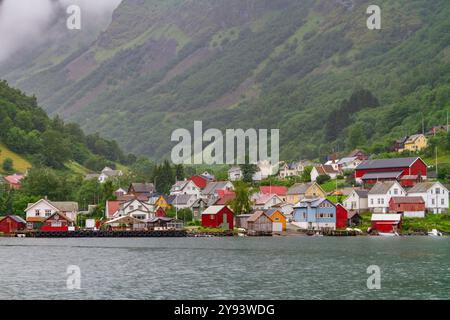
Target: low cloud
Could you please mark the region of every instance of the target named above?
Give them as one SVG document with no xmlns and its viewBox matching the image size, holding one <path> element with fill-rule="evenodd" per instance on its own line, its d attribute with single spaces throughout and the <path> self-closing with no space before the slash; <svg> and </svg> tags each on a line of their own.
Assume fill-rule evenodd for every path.
<svg viewBox="0 0 450 320">
<path fill-rule="evenodd" d="M 91 23 L 110 18 L 112 11 L 119 5 L 122 0 L 0 0 L 0 62 L 4 61 L 18 51 L 24 48 L 29 49 L 45 40 L 47 35 L 46 32 L 58 13 L 66 11 L 62 9 L 74 4 L 81 6 L 82 16 L 86 13 Z"/>
</svg>

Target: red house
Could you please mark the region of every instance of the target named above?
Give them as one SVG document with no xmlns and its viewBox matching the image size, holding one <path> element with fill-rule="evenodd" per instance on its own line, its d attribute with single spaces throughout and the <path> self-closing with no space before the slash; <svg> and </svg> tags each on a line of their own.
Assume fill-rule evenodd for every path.
<svg viewBox="0 0 450 320">
<path fill-rule="evenodd" d="M 70 226 L 74 226 L 74 222 L 70 219 L 61 213 L 57 212 L 45 219 L 41 228 L 41 231 L 68 231 Z"/>
<path fill-rule="evenodd" d="M 336 229 L 340 229 L 345 228 L 348 226 L 348 212 L 346 208 L 344 207 L 339 203 L 336 206 Z"/>
<path fill-rule="evenodd" d="M 371 221 L 372 225 L 372 229 L 380 232 L 387 233 L 391 233 L 396 232 L 401 229 L 402 218 L 402 214 L 372 214 Z"/>
<path fill-rule="evenodd" d="M 405 175 L 404 184 L 408 185 L 413 184 L 418 181 L 427 176 L 427 166 L 421 158 L 416 157 L 414 158 L 395 158 L 389 159 L 367 160 L 362 162 L 355 170 L 355 180 L 358 182 L 371 185 L 376 183 L 378 181 L 390 181 L 394 180 L 401 181 Z"/>
<path fill-rule="evenodd" d="M 220 205 L 214 205 L 207 208 L 202 214 L 202 226 L 209 228 L 221 228 L 227 230 L 233 230 L 234 226 L 234 215 L 232 210 L 228 206 Z"/>
<path fill-rule="evenodd" d="M 389 202 L 389 211 L 394 213 L 415 212 L 420 212 L 424 213 L 425 211 L 425 202 L 422 197 L 418 196 L 416 197 L 392 197 Z"/>
<path fill-rule="evenodd" d="M 9 215 L 11 216 L 7 216 L 0 220 L 0 233 L 7 234 L 16 233 L 14 232 L 25 230 L 26 228 L 26 221 L 20 217 L 15 215 Z"/>
<path fill-rule="evenodd" d="M 164 209 L 161 207 L 157 207 L 156 211 L 155 212 L 155 217 L 166 217 L 166 213 Z"/>
</svg>

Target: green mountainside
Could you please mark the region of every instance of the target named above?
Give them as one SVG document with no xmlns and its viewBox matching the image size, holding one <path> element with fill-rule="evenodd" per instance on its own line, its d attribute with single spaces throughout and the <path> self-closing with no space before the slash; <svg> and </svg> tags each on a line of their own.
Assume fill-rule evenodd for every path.
<svg viewBox="0 0 450 320">
<path fill-rule="evenodd" d="M 420 0 L 376 1 L 381 8 L 382 30 L 368 30 L 366 8 L 373 3 L 363 0 L 194 0 L 123 0 L 113 15 L 111 23 L 104 32 L 94 32 L 77 47 L 61 37 L 59 45 L 67 50 L 59 57 L 57 51 L 43 48 L 35 58 L 28 54 L 28 66 L 0 65 L 0 74 L 16 86 L 38 97 L 40 104 L 49 112 L 77 122 L 86 132 L 97 132 L 116 140 L 125 150 L 159 159 L 168 155 L 173 145 L 170 141 L 170 133 L 176 128 L 192 129 L 194 120 L 203 120 L 204 128 L 280 128 L 282 159 L 314 158 L 328 153 L 361 147 L 374 152 L 385 152 L 393 140 L 422 130 L 422 117 L 425 128 L 445 123 L 450 100 L 450 3 L 446 0 Z"/>
<path fill-rule="evenodd" d="M 105 165 L 114 166 L 118 163 L 126 163 L 136 158 L 132 155 L 126 156 L 118 146 L 116 142 L 104 139 L 97 134 L 85 135 L 79 125 L 65 122 L 57 116 L 52 119 L 37 105 L 36 97 L 28 97 L 18 90 L 10 87 L 6 81 L 0 81 L 0 147 L 1 173 L 24 172 L 33 165 L 40 167 L 50 167 L 56 169 L 68 170 L 83 174 L 87 171 L 82 165 L 93 171 L 100 171 Z"/>
</svg>

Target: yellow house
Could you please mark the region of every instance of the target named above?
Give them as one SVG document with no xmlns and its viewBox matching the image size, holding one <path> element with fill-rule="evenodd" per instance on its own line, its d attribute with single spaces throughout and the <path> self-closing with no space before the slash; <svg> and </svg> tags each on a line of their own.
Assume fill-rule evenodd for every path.
<svg viewBox="0 0 450 320">
<path fill-rule="evenodd" d="M 164 209 L 165 210 L 169 208 L 170 208 L 170 206 L 167 202 L 165 198 L 163 196 L 159 196 L 157 200 L 155 202 L 155 206 L 158 206 Z"/>
<path fill-rule="evenodd" d="M 288 189 L 286 202 L 293 204 L 297 203 L 305 198 L 326 198 L 326 193 L 320 186 L 320 185 L 315 182 L 311 182 L 309 183 L 299 183 L 295 184 L 290 188 Z"/>
<path fill-rule="evenodd" d="M 427 138 L 422 134 L 416 134 L 411 136 L 405 141 L 404 145 L 404 149 L 400 151 L 406 150 L 414 152 L 419 151 L 426 148 L 427 146 Z"/>
<path fill-rule="evenodd" d="M 286 218 L 282 213 L 280 210 L 272 208 L 269 209 L 264 212 L 269 216 L 273 223 L 281 223 L 282 225 L 282 231 L 286 231 Z"/>
</svg>

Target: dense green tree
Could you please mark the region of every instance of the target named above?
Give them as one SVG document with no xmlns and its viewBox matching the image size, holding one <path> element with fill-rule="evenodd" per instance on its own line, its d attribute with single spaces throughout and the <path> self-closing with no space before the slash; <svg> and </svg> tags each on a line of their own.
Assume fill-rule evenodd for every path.
<svg viewBox="0 0 450 320">
<path fill-rule="evenodd" d="M 11 158 L 7 158 L 3 160 L 2 168 L 5 172 L 10 173 L 14 170 L 14 163 L 12 159 Z"/>
<path fill-rule="evenodd" d="M 230 203 L 230 205 L 235 215 L 243 214 L 248 213 L 252 210 L 252 203 L 250 199 L 251 196 L 254 192 L 248 184 L 242 181 L 236 181 L 234 184 L 234 189 L 236 196 Z"/>
</svg>

